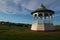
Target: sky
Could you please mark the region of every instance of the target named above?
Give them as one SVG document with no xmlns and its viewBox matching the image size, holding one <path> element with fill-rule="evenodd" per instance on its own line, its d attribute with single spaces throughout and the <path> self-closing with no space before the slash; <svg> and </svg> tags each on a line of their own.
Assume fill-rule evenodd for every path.
<svg viewBox="0 0 60 40">
<path fill-rule="evenodd" d="M 12 22 L 17 23 L 24 23 L 31 24 L 33 19 L 31 13 L 33 11 L 39 8 L 42 3 L 46 8 L 47 8 L 52 10 L 56 12 L 55 13 L 53 16 L 54 16 L 53 21 L 54 24 L 60 24 L 60 0 L 0 0 L 0 21 Z"/>
</svg>

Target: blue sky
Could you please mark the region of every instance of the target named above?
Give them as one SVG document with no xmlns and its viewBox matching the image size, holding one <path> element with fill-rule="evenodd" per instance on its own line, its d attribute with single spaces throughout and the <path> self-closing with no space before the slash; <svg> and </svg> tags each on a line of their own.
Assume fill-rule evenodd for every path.
<svg viewBox="0 0 60 40">
<path fill-rule="evenodd" d="M 32 17 L 30 13 L 35 10 L 39 8 L 42 2 L 44 5 L 45 7 L 46 5 L 46 8 L 56 11 L 55 12 L 54 16 L 53 14 L 54 18 L 54 22 L 53 20 L 54 24 L 60 24 L 60 0 L 0 0 L 0 21 L 6 21 L 18 23 L 27 23 L 31 24 L 32 22 Z"/>
</svg>

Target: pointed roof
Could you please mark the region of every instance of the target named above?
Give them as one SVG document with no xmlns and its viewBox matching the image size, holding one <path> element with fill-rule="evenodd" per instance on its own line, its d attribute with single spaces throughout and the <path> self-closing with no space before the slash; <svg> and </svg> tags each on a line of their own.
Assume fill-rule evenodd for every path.
<svg viewBox="0 0 60 40">
<path fill-rule="evenodd" d="M 39 9 L 38 7 L 38 9 L 42 10 L 46 9 L 46 8 L 42 3 Z"/>
<path fill-rule="evenodd" d="M 40 7 L 41 8 L 39 8 L 31 13 L 32 14 L 36 13 L 37 12 L 51 12 L 53 15 L 54 11 L 47 9 L 42 3 Z"/>
</svg>

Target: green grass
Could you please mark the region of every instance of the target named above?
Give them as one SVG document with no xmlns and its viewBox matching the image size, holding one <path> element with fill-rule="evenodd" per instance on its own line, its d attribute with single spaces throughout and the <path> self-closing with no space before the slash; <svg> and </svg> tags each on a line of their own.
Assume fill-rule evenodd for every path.
<svg viewBox="0 0 60 40">
<path fill-rule="evenodd" d="M 0 40 L 60 40 L 60 32 L 55 33 L 43 32 L 27 32 L 25 31 L 31 28 L 29 27 L 18 27 L 14 26 L 16 27 L 12 26 L 11 27 L 2 25 L 0 27 Z M 59 30 L 60 27 L 57 27 L 54 29 Z"/>
<path fill-rule="evenodd" d="M 55 26 L 55 30 L 60 30 L 60 26 Z"/>
</svg>

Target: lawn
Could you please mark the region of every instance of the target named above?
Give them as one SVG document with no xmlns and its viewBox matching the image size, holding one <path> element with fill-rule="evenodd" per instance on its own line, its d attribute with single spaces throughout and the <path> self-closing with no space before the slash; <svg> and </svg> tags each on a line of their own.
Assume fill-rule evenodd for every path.
<svg viewBox="0 0 60 40">
<path fill-rule="evenodd" d="M 0 25 L 0 40 L 60 40 L 60 32 L 31 32 L 25 31 L 31 28 L 29 27 L 22 27 L 10 26 L 12 27 L 8 26 Z M 55 27 L 56 30 L 59 30 L 60 28 L 60 27 Z"/>
</svg>

